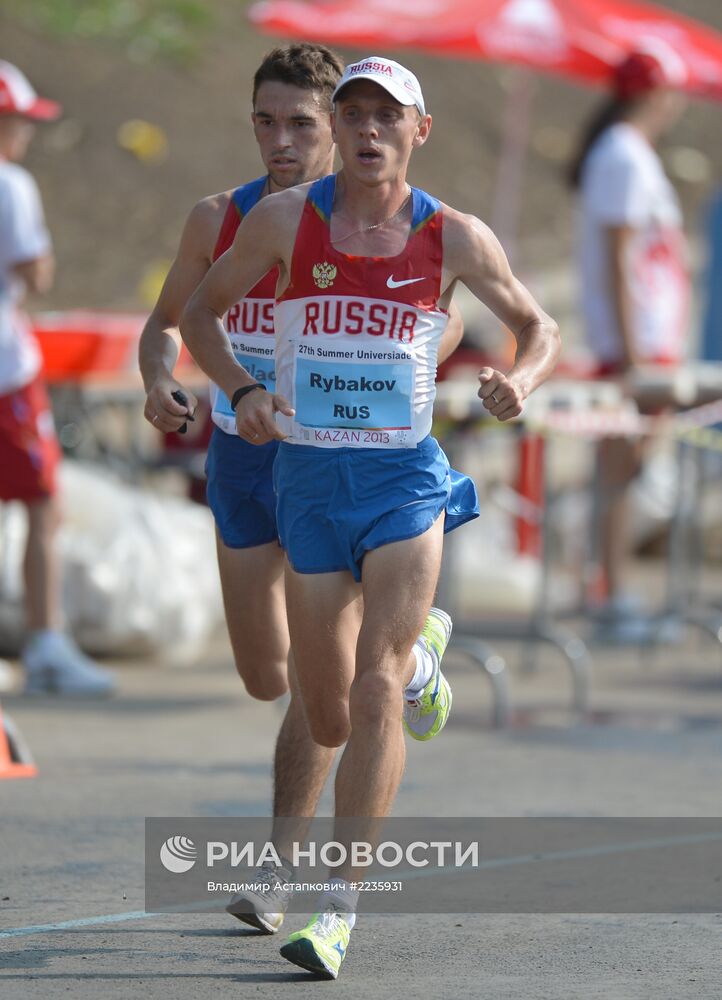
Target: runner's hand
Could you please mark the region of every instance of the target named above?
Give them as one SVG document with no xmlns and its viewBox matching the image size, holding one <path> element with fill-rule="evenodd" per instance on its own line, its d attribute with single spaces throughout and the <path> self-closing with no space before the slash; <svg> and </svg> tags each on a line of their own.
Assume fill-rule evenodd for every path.
<svg viewBox="0 0 722 1000">
<path fill-rule="evenodd" d="M 192 418 L 198 404 L 197 398 L 177 381 L 171 377 L 161 377 L 153 384 L 147 394 L 144 410 L 145 419 L 156 429 L 165 433 L 179 430 L 187 420 Z M 182 393 L 188 403 L 184 406 L 173 398 L 173 392 Z"/>
<path fill-rule="evenodd" d="M 522 406 L 525 396 L 504 373 L 486 366 L 480 370 L 478 376 L 480 387 L 478 394 L 489 413 L 500 421 L 505 421 L 517 416 L 522 412 Z"/>
<path fill-rule="evenodd" d="M 274 418 L 275 414 L 279 412 L 287 416 L 295 416 L 295 411 L 283 396 L 265 391 L 257 390 L 244 395 L 236 408 L 236 427 L 241 438 L 254 445 L 261 445 L 273 440 L 283 440 L 287 435 L 281 432 Z"/>
</svg>

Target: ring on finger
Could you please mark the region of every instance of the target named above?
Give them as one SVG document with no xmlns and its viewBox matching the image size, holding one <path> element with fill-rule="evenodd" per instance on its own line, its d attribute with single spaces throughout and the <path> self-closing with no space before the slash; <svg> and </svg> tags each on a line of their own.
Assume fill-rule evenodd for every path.
<svg viewBox="0 0 722 1000">
<path fill-rule="evenodd" d="M 492 393 L 490 397 L 492 401 L 496 404 L 500 403 L 495 393 Z"/>
<path fill-rule="evenodd" d="M 152 422 L 154 425 L 159 418 L 159 416 L 157 413 L 153 416 L 152 421 Z"/>
</svg>

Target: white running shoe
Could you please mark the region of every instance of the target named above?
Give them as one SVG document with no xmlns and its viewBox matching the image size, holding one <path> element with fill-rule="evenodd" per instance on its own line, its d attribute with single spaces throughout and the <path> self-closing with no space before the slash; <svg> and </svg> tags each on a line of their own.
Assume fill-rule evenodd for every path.
<svg viewBox="0 0 722 1000">
<path fill-rule="evenodd" d="M 26 674 L 24 694 L 49 694 L 99 697 L 110 695 L 115 687 L 115 680 L 112 673 L 100 667 L 82 653 L 70 638 L 62 633 L 48 630 L 32 636 L 22 652 L 21 658 Z"/>
<path fill-rule="evenodd" d="M 225 909 L 230 914 L 239 920 L 269 934 L 274 934 L 281 928 L 291 897 L 291 891 L 282 886 L 292 880 L 292 872 L 285 868 L 276 866 L 269 860 L 256 870 L 253 880 L 257 888 L 244 891 L 235 895 Z"/>
</svg>

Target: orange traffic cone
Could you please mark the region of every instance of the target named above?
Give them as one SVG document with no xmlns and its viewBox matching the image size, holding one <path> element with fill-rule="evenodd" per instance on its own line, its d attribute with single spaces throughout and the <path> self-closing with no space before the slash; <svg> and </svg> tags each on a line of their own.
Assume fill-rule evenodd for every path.
<svg viewBox="0 0 722 1000">
<path fill-rule="evenodd" d="M 3 716 L 2 708 L 0 704 L 0 779 L 34 777 L 38 773 L 28 749 L 15 725 L 7 715 Z"/>
</svg>

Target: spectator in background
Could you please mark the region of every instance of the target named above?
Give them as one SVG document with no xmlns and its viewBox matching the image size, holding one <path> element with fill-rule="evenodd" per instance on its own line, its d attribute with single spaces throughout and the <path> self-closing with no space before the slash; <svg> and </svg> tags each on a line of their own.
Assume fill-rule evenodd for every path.
<svg viewBox="0 0 722 1000">
<path fill-rule="evenodd" d="M 105 695 L 113 689 L 112 676 L 85 657 L 61 630 L 60 560 L 57 545 L 59 507 L 56 490 L 56 472 L 60 456 L 48 398 L 42 378 L 40 351 L 21 308 L 26 292 L 45 294 L 53 284 L 54 262 L 50 238 L 45 225 L 39 192 L 31 175 L 20 165 L 34 133 L 34 122 L 57 118 L 62 111 L 57 103 L 38 97 L 23 74 L 14 65 L 0 60 L 0 469 L 0 501 L 19 501 L 27 507 L 28 531 L 23 568 L 24 573 L 27 640 L 22 652 L 26 693 Z"/>
<path fill-rule="evenodd" d="M 685 103 L 676 89 L 685 81 L 684 65 L 669 47 L 656 44 L 628 56 L 616 69 L 613 94 L 586 131 L 569 176 L 573 187 L 580 192 L 580 253 L 582 304 L 589 345 L 596 359 L 598 376 L 631 377 L 639 365 L 678 365 L 682 359 L 687 328 L 689 280 L 679 201 L 654 146 L 679 118 Z M 630 548 L 629 489 L 642 464 L 642 441 L 617 438 L 601 441 L 598 452 L 600 522 L 597 529 L 602 583 L 607 599 L 600 609 L 604 638 L 640 640 L 644 625 L 621 587 Z"/>
</svg>

